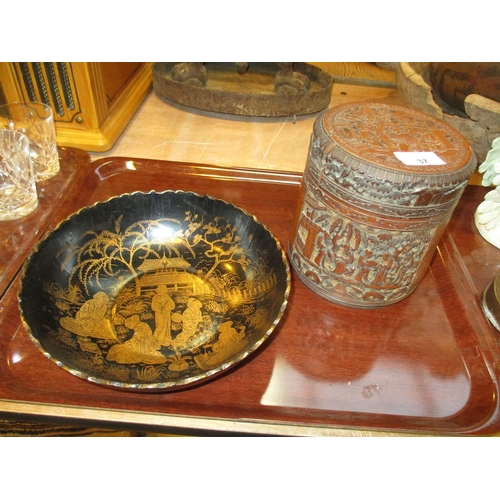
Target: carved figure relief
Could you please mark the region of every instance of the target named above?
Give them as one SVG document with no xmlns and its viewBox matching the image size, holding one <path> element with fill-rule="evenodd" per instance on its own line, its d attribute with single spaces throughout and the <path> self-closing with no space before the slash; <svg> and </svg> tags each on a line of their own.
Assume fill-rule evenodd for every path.
<svg viewBox="0 0 500 500">
<path fill-rule="evenodd" d="M 291 259 L 301 273 L 327 294 L 341 287 L 345 296 L 344 301 L 348 303 L 350 297 L 353 302 L 358 301 L 369 303 L 391 303 L 406 295 L 420 266 L 422 256 L 433 236 L 435 229 L 405 232 L 370 227 L 332 210 L 309 193 L 304 202 L 292 250 Z"/>
<path fill-rule="evenodd" d="M 369 307 L 391 304 L 404 298 L 414 290 L 423 274 L 423 266 L 427 265 L 475 166 L 474 156 L 464 137 L 447 124 L 412 109 L 379 103 L 364 102 L 337 106 L 325 112 L 315 121 L 302 186 L 302 203 L 298 210 L 291 238 L 291 259 L 302 280 L 317 292 L 333 301 L 352 306 Z M 423 158 L 429 152 L 430 162 Z"/>
</svg>

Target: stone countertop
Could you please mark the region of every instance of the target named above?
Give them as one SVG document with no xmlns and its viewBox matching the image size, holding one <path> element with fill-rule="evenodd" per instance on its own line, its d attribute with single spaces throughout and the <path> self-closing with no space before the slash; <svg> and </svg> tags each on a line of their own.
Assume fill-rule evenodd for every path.
<svg viewBox="0 0 500 500">
<path fill-rule="evenodd" d="M 300 172 L 304 171 L 313 124 L 319 113 L 294 117 L 266 118 L 237 116 L 198 110 L 168 102 L 158 97 L 152 89 L 119 139 L 111 150 L 101 153 L 90 152 L 92 160 L 108 157 L 126 157 L 199 163 L 228 167 L 237 167 Z M 334 78 L 330 107 L 340 104 L 366 100 L 375 100 L 395 104 L 400 104 L 399 92 L 394 88 L 336 83 Z"/>
</svg>

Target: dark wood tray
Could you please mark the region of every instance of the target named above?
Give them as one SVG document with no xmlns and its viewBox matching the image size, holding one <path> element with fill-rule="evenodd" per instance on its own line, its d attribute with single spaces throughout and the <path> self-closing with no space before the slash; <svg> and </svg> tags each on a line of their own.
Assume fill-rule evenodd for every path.
<svg viewBox="0 0 500 500">
<path fill-rule="evenodd" d="M 477 186 L 467 187 L 424 280 L 410 297 L 395 305 L 375 310 L 360 310 L 335 305 L 311 292 L 292 272 L 292 290 L 286 314 L 268 342 L 245 361 L 219 377 L 200 386 L 171 393 L 130 393 L 96 385 L 74 377 L 43 356 L 32 344 L 20 322 L 17 301 L 17 278 L 1 300 L 0 332 L 0 411 L 4 416 L 63 419 L 87 425 L 91 422 L 121 428 L 133 426 L 170 432 L 218 432 L 296 435 L 345 435 L 388 432 L 460 435 L 497 433 L 500 428 L 498 383 L 500 352 L 497 333 L 486 320 L 480 308 L 480 294 L 500 270 L 500 251 L 481 238 L 473 224 L 473 214 L 487 190 Z M 71 190 L 51 221 L 50 227 L 82 207 L 124 192 L 142 191 L 185 190 L 219 197 L 252 213 L 272 231 L 286 249 L 302 174 L 205 166 L 129 158 L 107 158 L 92 163 Z"/>
</svg>

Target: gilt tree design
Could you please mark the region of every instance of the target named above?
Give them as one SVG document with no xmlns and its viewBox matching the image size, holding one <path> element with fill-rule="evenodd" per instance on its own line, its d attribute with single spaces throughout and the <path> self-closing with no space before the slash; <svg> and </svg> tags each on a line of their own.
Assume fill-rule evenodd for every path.
<svg viewBox="0 0 500 500">
<path fill-rule="evenodd" d="M 247 255 L 248 249 L 243 246 L 240 236 L 236 227 L 223 217 L 217 216 L 206 224 L 203 216 L 188 211 L 185 220 L 188 221 L 188 228 L 185 235 L 187 239 L 192 242 L 192 247 L 200 247 L 203 254 L 210 263 L 208 269 L 204 275 L 207 280 L 222 263 L 238 264 L 244 270 L 252 263 Z M 252 235 L 249 235 L 250 247 L 252 242 Z"/>
<path fill-rule="evenodd" d="M 76 278 L 80 281 L 88 293 L 88 285 L 94 281 L 100 286 L 102 277 L 116 277 L 125 272 L 129 272 L 137 284 L 139 277 L 133 263 L 137 258 L 144 259 L 150 257 L 160 258 L 163 252 L 170 256 L 174 255 L 180 256 L 179 246 L 183 246 L 189 249 L 189 245 L 181 237 L 182 233 L 180 223 L 176 219 L 164 218 L 136 222 L 121 231 L 122 215 L 115 221 L 114 231 L 106 230 L 99 232 L 92 230 L 88 231 L 82 236 L 83 244 L 78 245 L 71 249 L 63 263 L 63 267 L 71 260 L 75 260 L 69 279 L 70 283 Z M 180 227 L 176 232 L 172 231 L 172 225 Z M 169 236 L 165 237 L 166 232 Z"/>
<path fill-rule="evenodd" d="M 223 217 L 216 217 L 206 223 L 204 216 L 188 211 L 185 218 L 187 226 L 177 219 L 163 218 L 135 222 L 122 230 L 121 227 L 123 216 L 119 216 L 114 223 L 114 231 L 106 229 L 101 231 L 89 230 L 81 238 L 82 243 L 71 248 L 62 265 L 64 267 L 71 263 L 72 270 L 69 277 L 70 284 L 77 279 L 89 294 L 89 285 L 94 283 L 101 288 L 103 278 L 117 277 L 126 273 L 133 277 L 137 286 L 139 278 L 136 268 L 138 259 L 190 256 L 192 258 L 196 257 L 195 248 L 199 249 L 199 254 L 205 256 L 205 261 L 196 263 L 198 271 L 207 280 L 222 263 L 238 264 L 244 271 L 251 263 L 236 227 Z M 253 241 L 250 234 L 250 246 Z"/>
</svg>

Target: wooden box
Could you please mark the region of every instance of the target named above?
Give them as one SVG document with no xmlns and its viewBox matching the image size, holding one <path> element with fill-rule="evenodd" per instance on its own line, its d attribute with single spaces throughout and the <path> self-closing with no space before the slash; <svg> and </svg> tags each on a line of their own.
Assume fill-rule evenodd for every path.
<svg viewBox="0 0 500 500">
<path fill-rule="evenodd" d="M 60 146 L 76 147 L 86 150 L 100 152 L 109 150 L 115 143 L 148 93 L 152 84 L 151 63 L 123 62 L 5 62 L 0 64 L 0 103 L 18 101 L 39 101 L 50 105 L 54 111 L 57 136 L 57 141 Z"/>
</svg>

